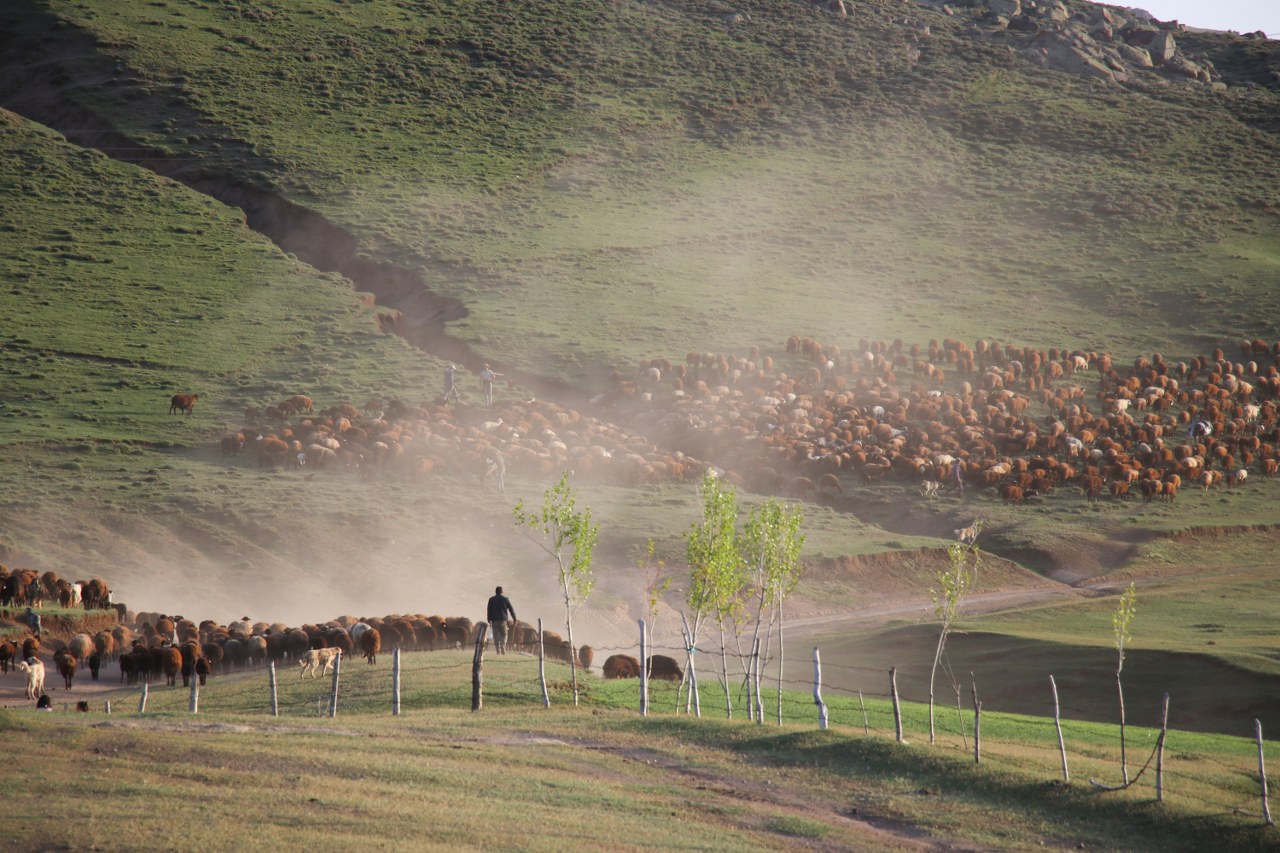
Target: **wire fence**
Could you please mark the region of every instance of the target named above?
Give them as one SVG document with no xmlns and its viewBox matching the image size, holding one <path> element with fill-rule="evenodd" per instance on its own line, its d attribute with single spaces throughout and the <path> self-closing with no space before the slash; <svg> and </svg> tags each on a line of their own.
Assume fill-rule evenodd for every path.
<svg viewBox="0 0 1280 853">
<path fill-rule="evenodd" d="M 694 648 L 697 703 L 687 673 L 688 648 L 649 644 L 649 655 L 670 658 L 682 680 L 647 679 L 647 708 L 658 714 L 685 714 L 699 708 L 702 719 L 754 719 L 758 724 L 821 727 L 852 736 L 898 739 L 914 748 L 923 746 L 1026 777 L 1056 783 L 1085 783 L 1123 790 L 1127 798 L 1172 801 L 1194 816 L 1233 816 L 1270 823 L 1264 772 L 1265 741 L 1252 720 L 1239 737 L 1128 725 L 1122 741 L 1119 723 L 986 712 L 978 730 L 973 697 L 949 687 L 946 700 L 934 704 L 931 723 L 928 701 L 894 695 L 889 671 L 820 661 L 822 670 L 840 669 L 882 679 L 883 689 L 857 690 L 814 681 L 815 660 L 787 659 L 780 691 L 776 660 L 766 661 L 773 677 L 750 678 L 754 661 L 735 652 L 726 653 L 727 675 L 718 649 Z M 150 685 L 113 691 L 108 697 L 120 711 L 142 710 L 145 690 L 147 712 L 275 713 L 284 718 L 390 713 L 435 708 L 472 708 L 478 675 L 485 707 L 543 706 L 545 696 L 558 706 L 573 702 L 570 667 L 566 660 L 550 660 L 535 667 L 536 645 L 501 655 L 469 649 L 382 655 L 374 667 L 355 654 L 340 660 L 337 679 L 327 670 L 305 675 L 296 663 L 264 666 L 246 678 L 212 677 L 196 696 L 189 688 Z M 594 650 L 590 668 L 578 666 L 579 694 L 583 702 L 641 709 L 641 679 L 607 680 L 600 670 L 616 654 L 638 663 L 639 644 Z M 1152 719 L 1146 709 L 1130 709 L 1130 719 Z"/>
</svg>

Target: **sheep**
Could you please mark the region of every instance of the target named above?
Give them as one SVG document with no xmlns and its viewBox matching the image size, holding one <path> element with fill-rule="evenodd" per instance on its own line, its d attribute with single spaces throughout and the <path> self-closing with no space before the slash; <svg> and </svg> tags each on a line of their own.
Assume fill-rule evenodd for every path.
<svg viewBox="0 0 1280 853">
<path fill-rule="evenodd" d="M 370 627 L 360 634 L 359 643 L 359 648 L 367 660 L 370 665 L 376 664 L 376 658 L 377 654 L 381 649 L 381 637 L 379 631 L 375 628 Z"/>
<path fill-rule="evenodd" d="M 30 657 L 23 661 L 17 662 L 16 667 L 26 675 L 26 697 L 31 700 L 35 700 L 44 692 L 45 668 L 42 662 L 37 657 Z"/>
<path fill-rule="evenodd" d="M 648 667 L 651 678 L 664 680 L 679 681 L 683 679 L 684 673 L 675 659 L 662 655 L 652 655 L 648 661 Z"/>
<path fill-rule="evenodd" d="M 76 657 L 69 651 L 64 649 L 56 653 L 54 657 L 55 666 L 58 673 L 64 680 L 66 688 L 69 691 L 72 687 L 72 683 L 76 670 Z"/>
<path fill-rule="evenodd" d="M 610 679 L 638 678 L 640 674 L 640 665 L 637 659 L 628 655 L 615 654 L 606 659 L 602 667 L 602 672 L 605 678 Z"/>
</svg>

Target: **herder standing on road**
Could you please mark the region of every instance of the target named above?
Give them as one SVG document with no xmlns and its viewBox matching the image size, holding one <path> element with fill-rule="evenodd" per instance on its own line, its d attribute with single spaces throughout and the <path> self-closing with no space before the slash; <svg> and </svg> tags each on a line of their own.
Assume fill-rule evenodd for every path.
<svg viewBox="0 0 1280 853">
<path fill-rule="evenodd" d="M 516 622 L 516 615 L 509 600 L 504 594 L 502 586 L 497 586 L 494 595 L 488 600 L 487 611 L 487 619 L 491 626 L 496 654 L 506 654 L 507 625 L 507 618 L 509 614 L 511 622 Z"/>
</svg>

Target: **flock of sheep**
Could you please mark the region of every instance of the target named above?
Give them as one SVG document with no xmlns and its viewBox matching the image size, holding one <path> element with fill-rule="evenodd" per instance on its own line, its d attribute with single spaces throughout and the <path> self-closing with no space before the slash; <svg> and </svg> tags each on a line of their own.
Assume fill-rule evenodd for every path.
<svg viewBox="0 0 1280 853">
<path fill-rule="evenodd" d="M 1175 501 L 1181 487 L 1243 486 L 1252 470 L 1269 477 L 1277 474 L 1277 401 L 1280 397 L 1280 343 L 1241 341 L 1237 361 L 1218 351 L 1171 364 L 1158 354 L 1120 366 L 1106 353 L 949 340 L 920 345 L 862 339 L 851 351 L 794 336 L 788 343 L 787 371 L 754 347 L 745 356 L 691 352 L 680 364 L 660 358 L 645 362 L 633 374 L 614 373 L 610 388 L 579 410 L 544 401 L 503 401 L 484 407 L 372 401 L 361 411 L 346 403 L 315 414 L 309 398 L 297 396 L 267 411 L 249 410 L 245 427 L 222 439 L 225 455 L 253 447 L 260 464 L 349 471 L 367 476 L 448 474 L 482 477 L 498 456 L 509 473 L 545 476 L 570 467 L 577 478 L 629 485 L 696 479 L 712 467 L 740 488 L 801 499 L 840 495 L 852 487 L 896 480 L 917 484 L 926 498 L 950 489 L 985 489 L 1008 504 L 1074 485 L 1088 500 L 1142 498 Z"/>
</svg>

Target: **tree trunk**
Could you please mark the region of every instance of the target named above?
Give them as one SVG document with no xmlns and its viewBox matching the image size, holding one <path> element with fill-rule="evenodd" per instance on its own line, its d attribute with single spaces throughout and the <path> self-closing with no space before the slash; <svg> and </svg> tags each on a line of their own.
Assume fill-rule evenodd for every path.
<svg viewBox="0 0 1280 853">
<path fill-rule="evenodd" d="M 1122 778 L 1125 785 L 1129 784 L 1129 777 L 1127 765 L 1126 743 L 1125 736 L 1125 713 L 1124 700 L 1121 679 L 1121 673 L 1117 669 L 1116 680 L 1119 704 L 1120 724 L 1120 743 L 1122 770 Z"/>
</svg>

